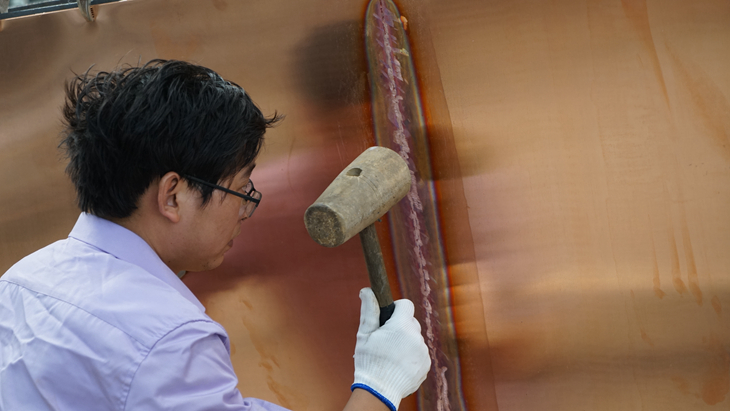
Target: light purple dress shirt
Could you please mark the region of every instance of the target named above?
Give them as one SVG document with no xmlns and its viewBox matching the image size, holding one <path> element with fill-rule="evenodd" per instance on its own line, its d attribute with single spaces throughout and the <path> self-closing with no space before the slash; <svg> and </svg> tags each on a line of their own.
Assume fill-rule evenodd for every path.
<svg viewBox="0 0 730 411">
<path fill-rule="evenodd" d="M 224 328 L 206 315 L 204 307 L 143 239 L 132 232 L 112 222 L 82 213 L 68 239 L 56 242 L 26 257 L 0 277 L 0 411 L 41 410 L 97 411 L 106 410 L 195 410 L 282 411 L 286 409 L 261 400 L 242 397 L 236 386 L 238 381 L 230 360 L 228 336 Z"/>
</svg>

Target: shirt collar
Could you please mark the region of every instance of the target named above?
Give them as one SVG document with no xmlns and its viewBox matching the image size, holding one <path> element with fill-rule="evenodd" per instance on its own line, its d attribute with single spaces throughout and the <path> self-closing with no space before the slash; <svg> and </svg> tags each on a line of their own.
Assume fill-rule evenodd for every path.
<svg viewBox="0 0 730 411">
<path fill-rule="evenodd" d="M 121 260 L 137 265 L 173 288 L 202 311 L 205 312 L 205 308 L 187 287 L 169 267 L 165 264 L 151 247 L 137 234 L 113 222 L 82 212 L 68 237 L 87 243 Z"/>
</svg>

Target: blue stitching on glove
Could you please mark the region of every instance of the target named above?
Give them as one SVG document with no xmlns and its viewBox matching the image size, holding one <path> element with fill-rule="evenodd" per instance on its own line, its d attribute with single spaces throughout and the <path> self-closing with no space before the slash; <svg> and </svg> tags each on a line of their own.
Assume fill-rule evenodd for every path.
<svg viewBox="0 0 730 411">
<path fill-rule="evenodd" d="M 364 384 L 356 383 L 351 386 L 351 391 L 357 388 L 363 389 L 367 391 L 376 397 L 380 400 L 392 411 L 397 411 L 395 406 L 389 400 L 379 393 L 370 387 Z"/>
</svg>

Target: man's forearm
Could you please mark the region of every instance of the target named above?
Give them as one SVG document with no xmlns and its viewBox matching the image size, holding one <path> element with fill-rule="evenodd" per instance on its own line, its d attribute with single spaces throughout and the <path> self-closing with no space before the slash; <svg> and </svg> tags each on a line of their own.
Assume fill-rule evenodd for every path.
<svg viewBox="0 0 730 411">
<path fill-rule="evenodd" d="M 390 411 L 388 407 L 379 399 L 367 391 L 360 389 L 354 389 L 351 396 L 343 411 Z"/>
</svg>

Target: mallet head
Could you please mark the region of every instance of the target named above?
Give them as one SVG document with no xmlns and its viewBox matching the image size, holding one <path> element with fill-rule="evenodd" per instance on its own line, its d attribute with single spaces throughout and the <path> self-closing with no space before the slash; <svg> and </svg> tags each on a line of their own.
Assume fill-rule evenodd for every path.
<svg viewBox="0 0 730 411">
<path fill-rule="evenodd" d="M 320 244 L 329 247 L 335 247 L 345 242 L 363 229 L 376 221 L 409 192 L 412 179 L 408 166 L 401 156 L 388 148 L 375 146 L 366 150 L 341 172 L 322 194 L 305 212 L 305 225 L 311 237 Z"/>
</svg>

